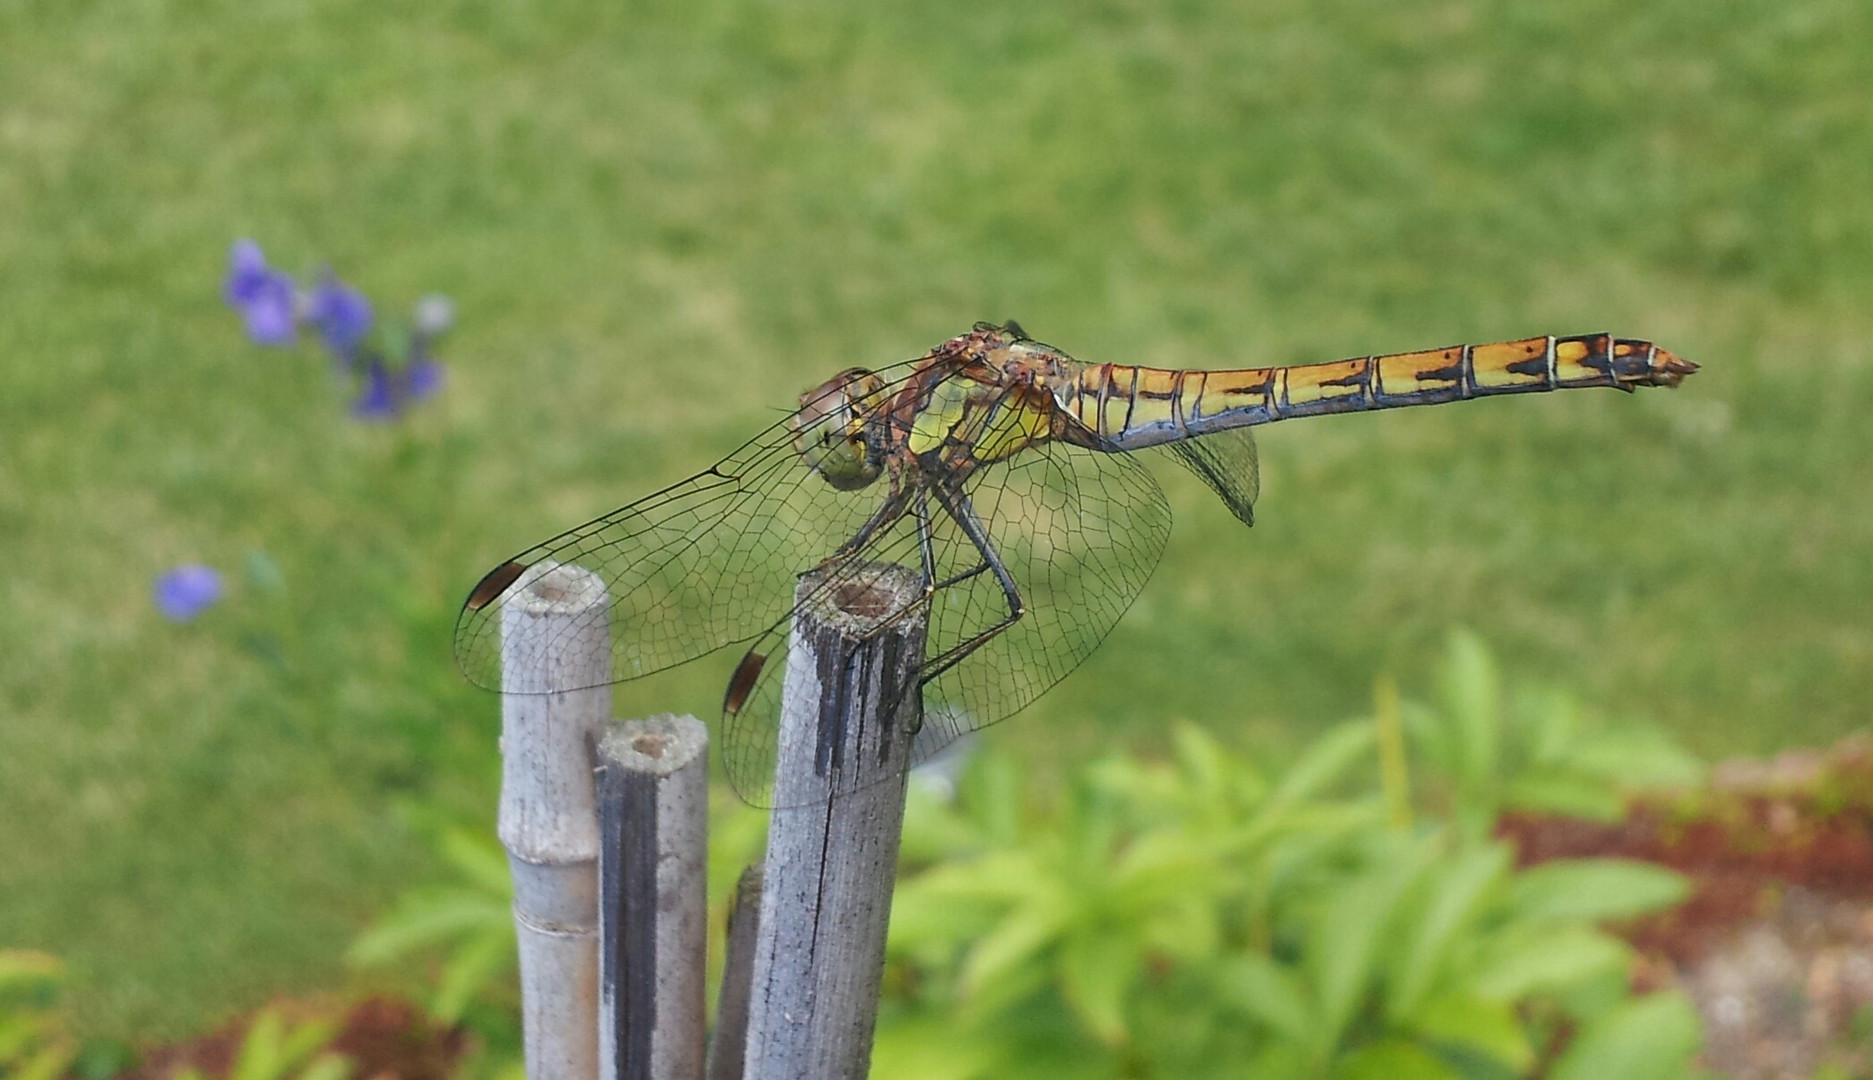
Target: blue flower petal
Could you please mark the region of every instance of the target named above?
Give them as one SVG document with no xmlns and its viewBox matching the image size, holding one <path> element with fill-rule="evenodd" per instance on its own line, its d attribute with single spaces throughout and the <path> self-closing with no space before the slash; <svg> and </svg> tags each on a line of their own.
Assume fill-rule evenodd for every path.
<svg viewBox="0 0 1873 1080">
<path fill-rule="evenodd" d="M 312 294 L 308 305 L 307 318 L 316 327 L 329 350 L 349 360 L 370 330 L 373 320 L 373 310 L 368 300 L 357 290 L 341 282 L 328 271 Z"/>
<path fill-rule="evenodd" d="M 231 307 L 243 308 L 254 300 L 265 286 L 270 272 L 258 243 L 250 239 L 242 239 L 234 242 L 230 250 L 228 274 L 224 286 L 224 298 Z"/>
<path fill-rule="evenodd" d="M 221 577 L 217 571 L 204 565 L 191 564 L 174 568 L 155 579 L 153 591 L 154 602 L 163 616 L 173 622 L 180 623 L 191 621 L 218 601 L 222 591 Z"/>
<path fill-rule="evenodd" d="M 240 306 L 248 335 L 257 345 L 291 345 L 296 340 L 295 285 L 289 276 L 276 272 L 268 272 L 250 300 Z"/>
<path fill-rule="evenodd" d="M 379 421 L 393 419 L 400 413 L 401 405 L 390 375 L 381 361 L 373 361 L 365 371 L 363 389 L 352 407 L 353 416 L 362 420 Z"/>
<path fill-rule="evenodd" d="M 440 390 L 444 382 L 445 370 L 440 362 L 424 358 L 413 362 L 405 371 L 405 389 L 409 400 L 418 401 L 428 398 Z"/>
</svg>

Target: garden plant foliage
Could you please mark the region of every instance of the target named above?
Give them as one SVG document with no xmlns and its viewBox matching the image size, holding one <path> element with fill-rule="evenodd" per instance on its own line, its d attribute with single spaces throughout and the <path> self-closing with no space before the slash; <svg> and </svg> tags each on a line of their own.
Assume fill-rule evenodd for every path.
<svg viewBox="0 0 1873 1080">
<path fill-rule="evenodd" d="M 1602 926 L 1666 910 L 1685 898 L 1683 879 L 1665 868 L 1613 859 L 1567 860 L 1516 871 L 1511 849 L 1488 832 L 1504 807 L 1613 807 L 1636 786 L 1697 777 L 1696 762 L 1663 737 L 1587 724 L 1564 695 L 1543 695 L 1544 708 L 1514 714 L 1493 706 L 1504 690 L 1477 639 L 1455 634 L 1441 671 L 1445 707 L 1415 709 L 1417 745 L 1446 750 L 1467 736 L 1461 771 L 1421 751 L 1431 813 L 1401 825 L 1374 782 L 1384 715 L 1334 728 L 1287 768 L 1271 775 L 1187 724 L 1172 730 L 1170 762 L 1110 758 L 1045 801 L 1022 789 L 1014 763 L 994 755 L 971 768 L 954 806 L 919 805 L 909 819 L 906 858 L 926 866 L 899 885 L 890 941 L 902 992 L 885 1018 L 877 1055 L 882 1073 L 917 1080 L 1004 1076 L 1391 1078 L 1441 1080 L 1542 1075 L 1567 1080 L 1650 1080 L 1687 1075 L 1700 1038 L 1697 1014 L 1682 995 L 1631 996 L 1632 949 Z"/>
<path fill-rule="evenodd" d="M 1378 765 L 1389 722 L 1384 713 L 1334 728 L 1278 773 L 1259 768 L 1192 724 L 1171 729 L 1169 761 L 1111 756 L 1048 795 L 1025 782 L 1014 758 L 992 750 L 972 757 L 955 788 L 913 780 L 875 1072 L 908 1080 L 969 1080 L 976 1077 L 1209 1077 L 1478 1080 L 1541 1074 L 1561 1080 L 1662 1080 L 1685 1075 L 1700 1038 L 1696 1013 L 1679 994 L 1631 994 L 1632 949 L 1605 927 L 1674 907 L 1686 894 L 1681 877 L 1657 866 L 1610 859 L 1568 860 L 1517 871 L 1511 849 L 1489 832 L 1505 808 L 1599 812 L 1648 787 L 1696 781 L 1698 762 L 1646 725 L 1597 723 L 1566 695 L 1505 684 L 1478 638 L 1453 634 L 1439 670 L 1440 703 L 1409 706 L 1418 814 L 1397 822 Z M 352 948 L 354 963 L 407 962 L 440 953 L 431 1008 L 512 1045 L 513 942 L 504 857 L 486 833 L 443 828 L 434 833 L 461 884 L 412 893 Z M 727 896 L 738 870 L 757 855 L 763 816 L 725 797 L 716 803 L 710 864 L 713 947 L 718 963 Z M 1450 769 L 1452 740 L 1471 739 L 1460 769 Z"/>
</svg>

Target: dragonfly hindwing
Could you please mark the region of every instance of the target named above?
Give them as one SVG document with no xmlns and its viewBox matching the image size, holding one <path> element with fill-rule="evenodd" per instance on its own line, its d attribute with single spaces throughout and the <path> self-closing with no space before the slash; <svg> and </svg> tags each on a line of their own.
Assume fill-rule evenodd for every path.
<svg viewBox="0 0 1873 1080">
<path fill-rule="evenodd" d="M 1259 493 L 1258 455 L 1251 431 L 1246 426 L 1164 444 L 1163 450 L 1194 473 L 1219 495 L 1233 514 L 1247 525 L 1253 525 L 1253 505 Z"/>
</svg>

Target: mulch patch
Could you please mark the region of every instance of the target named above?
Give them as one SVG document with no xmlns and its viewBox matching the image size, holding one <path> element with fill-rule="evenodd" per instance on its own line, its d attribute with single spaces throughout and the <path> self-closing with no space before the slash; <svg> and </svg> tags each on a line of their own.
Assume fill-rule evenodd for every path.
<svg viewBox="0 0 1873 1080">
<path fill-rule="evenodd" d="M 1746 925 L 1772 916 L 1780 893 L 1794 885 L 1838 900 L 1873 901 L 1873 744 L 1855 739 L 1825 752 L 1792 752 L 1766 763 L 1747 761 L 1726 763 L 1713 771 L 1710 789 L 1670 801 L 1636 803 L 1624 821 L 1611 824 L 1525 814 L 1507 814 L 1498 825 L 1498 834 L 1515 842 L 1521 867 L 1555 859 L 1595 856 L 1643 860 L 1675 869 L 1692 879 L 1693 892 L 1687 903 L 1670 913 L 1626 928 L 1628 937 L 1641 951 L 1686 966 L 1703 958 L 1712 946 Z"/>
<path fill-rule="evenodd" d="M 325 1049 L 344 1055 L 352 1062 L 352 1076 L 367 1080 L 447 1080 L 467 1048 L 467 1035 L 459 1029 L 439 1025 L 413 1004 L 387 997 L 374 997 L 345 1006 L 297 1001 L 273 1002 L 290 1024 L 328 1017 L 343 1009 L 339 1031 Z M 228 1076 L 255 1016 L 261 1009 L 208 1033 L 182 1042 L 146 1049 L 136 1067 L 121 1075 L 120 1080 L 167 1080 L 180 1070 L 192 1067 L 211 1079 Z"/>
<path fill-rule="evenodd" d="M 1873 1043 L 1866 1037 L 1873 1011 L 1873 741 L 1855 739 L 1827 751 L 1791 752 L 1768 762 L 1737 761 L 1718 766 L 1705 790 L 1633 804 L 1624 820 L 1611 824 L 1529 814 L 1508 815 L 1498 825 L 1498 834 L 1515 842 L 1520 866 L 1561 858 L 1622 857 L 1664 865 L 1687 875 L 1692 890 L 1686 904 L 1620 929 L 1642 956 L 1633 980 L 1639 990 L 1678 988 L 1690 996 L 1705 1019 L 1707 1065 L 1734 1080 L 1804 1080 L 1812 1076 L 1873 1076 Z"/>
</svg>

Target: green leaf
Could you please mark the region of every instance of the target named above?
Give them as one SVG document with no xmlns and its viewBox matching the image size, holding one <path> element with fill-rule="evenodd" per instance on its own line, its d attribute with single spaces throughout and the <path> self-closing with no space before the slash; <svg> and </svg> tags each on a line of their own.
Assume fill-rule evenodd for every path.
<svg viewBox="0 0 1873 1080">
<path fill-rule="evenodd" d="M 230 1080 L 280 1080 L 331 1041 L 338 1028 L 337 1019 L 318 1019 L 290 1027 L 277 1009 L 266 1009 L 256 1017 L 245 1036 L 236 1061 L 230 1072 Z"/>
<path fill-rule="evenodd" d="M 277 1047 L 279 1070 L 278 1075 L 291 1071 L 330 1043 L 339 1030 L 340 1022 L 336 1017 L 310 1020 L 291 1029 Z"/>
<path fill-rule="evenodd" d="M 285 1070 L 281 1045 L 285 1037 L 285 1019 L 278 1010 L 269 1008 L 263 1011 L 255 1018 L 244 1037 L 236 1060 L 230 1072 L 230 1080 L 276 1080 Z"/>
<path fill-rule="evenodd" d="M 1033 852 L 1022 850 L 996 850 L 977 858 L 941 864 L 916 878 L 917 887 L 930 894 L 953 900 L 1016 903 L 1031 902 L 1049 897 L 1058 890 L 1053 867 L 1043 865 Z"/>
<path fill-rule="evenodd" d="M 1537 993 L 1557 992 L 1612 972 L 1624 973 L 1630 969 L 1632 954 L 1630 947 L 1617 937 L 1589 927 L 1574 927 L 1558 931 L 1547 923 L 1519 923 L 1499 932 L 1486 943 L 1469 983 L 1476 993 L 1500 1001 L 1515 1001 Z"/>
<path fill-rule="evenodd" d="M 1199 963 L 1215 954 L 1220 936 L 1219 919 L 1226 914 L 1223 904 L 1211 896 L 1197 895 L 1175 898 L 1164 902 L 1140 916 L 1138 937 L 1148 951 L 1160 952 L 1168 958 Z"/>
<path fill-rule="evenodd" d="M 917 877 L 900 883 L 893 898 L 888 929 L 887 949 L 894 953 L 923 953 L 955 947 L 984 933 L 997 921 L 996 907 L 976 902 L 961 901 L 940 891 L 921 887 L 924 879 Z"/>
<path fill-rule="evenodd" d="M 1359 720 L 1341 724 L 1316 740 L 1286 772 L 1269 801 L 1277 806 L 1309 798 L 1341 777 L 1351 765 L 1371 751 L 1375 744 L 1375 733 L 1371 721 Z"/>
<path fill-rule="evenodd" d="M 1401 928 L 1406 939 L 1393 972 L 1392 992 L 1385 1004 L 1388 1015 L 1395 1019 L 1414 1012 L 1438 973 L 1448 944 L 1457 932 L 1473 920 L 1487 891 L 1509 869 L 1511 854 L 1507 845 L 1499 843 L 1461 853 L 1452 860 L 1433 866 L 1429 875 L 1429 891 L 1418 918 L 1411 925 Z"/>
<path fill-rule="evenodd" d="M 1614 823 L 1624 816 L 1626 804 L 1618 790 L 1608 780 L 1557 771 L 1547 771 L 1515 777 L 1504 794 L 1504 803 L 1514 809 Z"/>
<path fill-rule="evenodd" d="M 1628 725 L 1621 730 L 1598 735 L 1568 748 L 1566 759 L 1569 766 L 1629 787 L 1689 787 L 1702 781 L 1705 770 L 1703 763 L 1660 731 L 1640 725 Z"/>
<path fill-rule="evenodd" d="M 300 1075 L 299 1080 L 346 1080 L 353 1072 L 353 1063 L 348 1057 L 335 1053 L 329 1053 L 318 1056 Z"/>
<path fill-rule="evenodd" d="M 1527 759 L 1536 764 L 1551 764 L 1561 758 L 1576 739 L 1580 724 L 1580 707 L 1569 695 L 1547 688 L 1518 687 L 1515 692 L 1512 713 L 1515 717 Z"/>
<path fill-rule="evenodd" d="M 1202 727 L 1185 721 L 1179 721 L 1172 726 L 1171 736 L 1174 755 L 1189 787 L 1200 792 L 1212 793 L 1221 790 L 1223 777 L 1229 768 L 1227 757 L 1215 737 Z"/>
<path fill-rule="evenodd" d="M 1656 865 L 1635 860 L 1596 858 L 1550 861 L 1518 874 L 1511 887 L 1511 904 L 1522 918 L 1622 919 L 1669 909 L 1683 900 L 1689 890 L 1687 880 L 1680 874 Z"/>
<path fill-rule="evenodd" d="M 1481 1052 L 1519 1073 L 1525 1072 L 1535 1064 L 1535 1052 L 1512 1003 L 1458 995 L 1445 995 L 1427 1001 L 1409 1017 L 1408 1025 L 1414 1032 L 1435 1042 L 1459 1044 Z"/>
<path fill-rule="evenodd" d="M 58 957 L 42 951 L 22 949 L 0 949 L 0 994 L 8 997 L 21 992 L 36 993 L 56 986 L 64 977 L 64 965 Z"/>
<path fill-rule="evenodd" d="M 1336 1067 L 1332 1074 L 1333 1080 L 1462 1080 L 1460 1074 L 1430 1052 L 1412 1043 L 1399 1040 L 1387 1040 L 1366 1047 L 1349 1056 Z"/>
<path fill-rule="evenodd" d="M 1186 830 L 1160 829 L 1140 835 L 1127 846 L 1106 872 L 1111 876 L 1114 887 L 1147 900 L 1213 890 L 1218 884 L 1217 857 L 1212 847 Z"/>
<path fill-rule="evenodd" d="M 962 982 L 966 993 L 980 993 L 990 983 L 1013 976 L 1013 969 L 1031 962 L 1056 939 L 1065 923 L 1066 913 L 1053 905 L 1023 910 L 1005 919 L 972 947 L 962 969 Z"/>
<path fill-rule="evenodd" d="M 15 1071 L 9 1068 L 5 1074 L 9 1080 L 58 1080 L 68 1069 L 77 1056 L 79 1047 L 66 1041 L 61 1040 L 41 1048 Z"/>
<path fill-rule="evenodd" d="M 1226 960 L 1219 964 L 1213 978 L 1219 1002 L 1240 1011 L 1289 1039 L 1302 1042 L 1309 1038 L 1313 1020 L 1310 1006 L 1300 981 L 1293 971 L 1262 954 L 1250 953 Z"/>
<path fill-rule="evenodd" d="M 347 950 L 347 961 L 355 965 L 368 966 L 390 962 L 421 949 L 472 934 L 503 929 L 512 936 L 512 913 L 509 905 L 480 893 L 454 890 L 440 893 L 417 894 L 406 898 L 392 914 L 359 936 Z"/>
<path fill-rule="evenodd" d="M 1456 631 L 1451 634 L 1439 673 L 1439 687 L 1446 723 L 1456 737 L 1461 778 L 1471 787 L 1488 784 L 1498 765 L 1501 721 L 1500 680 L 1493 661 L 1482 641 L 1470 631 Z"/>
<path fill-rule="evenodd" d="M 1125 999 L 1142 968 L 1142 958 L 1134 942 L 1123 936 L 1121 931 L 1107 927 L 1075 935 L 1064 943 L 1059 955 L 1058 968 L 1063 995 L 1084 1024 L 1106 1046 L 1115 1046 L 1125 1042 L 1127 1031 L 1123 1011 Z"/>
<path fill-rule="evenodd" d="M 473 884 L 505 902 L 512 901 L 512 879 L 507 855 L 494 836 L 483 832 L 456 827 L 448 830 L 441 839 L 439 849 L 443 858 Z"/>
<path fill-rule="evenodd" d="M 953 1024 L 930 1018 L 919 1017 L 915 1019 L 880 1019 L 871 1058 L 871 1075 L 896 1080 L 974 1080 L 992 1075 L 990 1070 L 995 1054 L 986 1040 L 974 1032 L 964 1039 Z"/>
<path fill-rule="evenodd" d="M 1550 1072 L 1551 1080 L 1663 1080 L 1686 1075 L 1701 1042 L 1701 1028 L 1696 1010 L 1682 994 L 1662 991 L 1629 1001 L 1587 1023 Z"/>
<path fill-rule="evenodd" d="M 35 1011 L 0 1011 L 0 1066 L 22 1054 L 26 1048 L 43 1038 L 51 1023 L 48 1015 Z"/>
<path fill-rule="evenodd" d="M 510 934 L 486 934 L 463 943 L 452 952 L 440 975 L 431 1007 L 434 1018 L 449 1024 L 456 1023 L 469 1003 L 496 979 L 515 969 L 518 962 L 515 938 Z"/>
<path fill-rule="evenodd" d="M 1381 935 L 1391 920 L 1400 895 L 1424 866 L 1427 844 L 1394 845 L 1383 862 L 1338 889 L 1311 930 L 1307 960 L 1315 991 L 1318 1022 L 1314 1032 L 1317 1052 L 1324 1054 L 1336 1044 L 1360 1001 L 1377 976 Z"/>
</svg>

